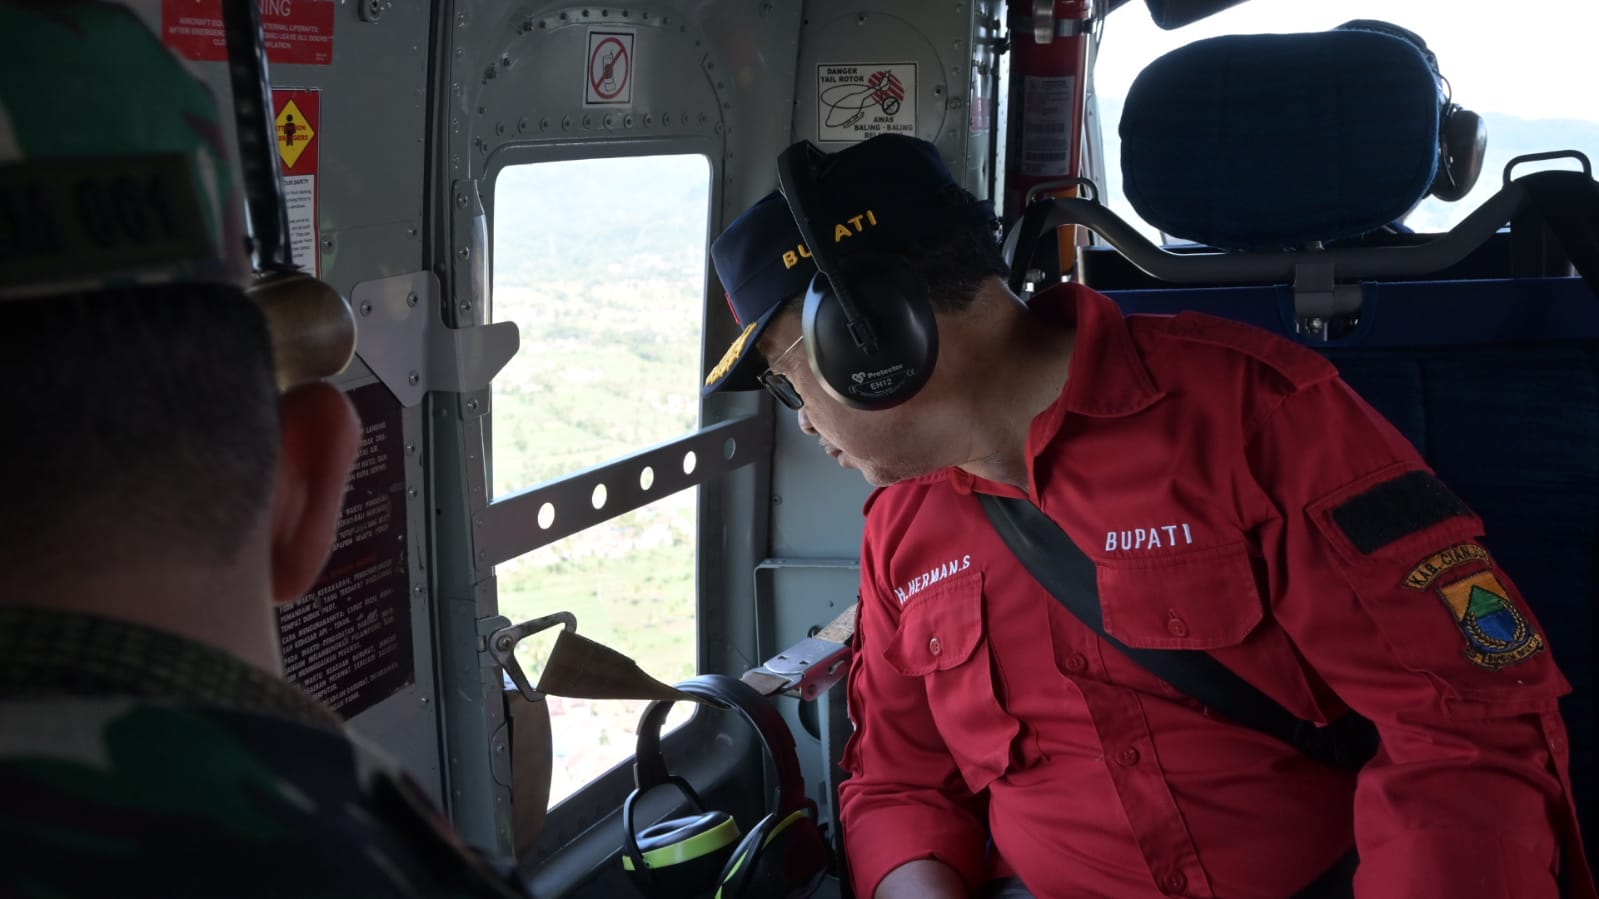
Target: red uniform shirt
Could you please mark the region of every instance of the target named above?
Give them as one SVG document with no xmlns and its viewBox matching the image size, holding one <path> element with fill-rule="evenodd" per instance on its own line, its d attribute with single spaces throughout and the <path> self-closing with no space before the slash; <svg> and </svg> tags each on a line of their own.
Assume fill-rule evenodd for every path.
<svg viewBox="0 0 1599 899">
<path fill-rule="evenodd" d="M 1095 562 L 1106 631 L 1132 647 L 1204 649 L 1300 717 L 1326 722 L 1352 707 L 1377 723 L 1383 747 L 1358 776 L 1321 765 L 1269 736 L 1219 719 L 1103 642 L 1034 581 L 991 526 L 973 492 L 1019 493 L 952 468 L 876 492 L 867 504 L 858 649 L 848 693 L 856 730 L 845 752 L 842 815 L 857 895 L 871 897 L 883 875 L 909 860 L 936 856 L 977 887 L 988 838 L 1039 898 L 1178 896 L 1277 899 L 1294 894 L 1358 843 L 1357 894 L 1364 898 L 1556 897 L 1556 872 L 1572 814 L 1566 782 L 1568 747 L 1556 700 L 1569 689 L 1515 586 L 1480 545 L 1482 522 L 1440 487 L 1414 449 L 1315 353 L 1257 329 L 1201 315 L 1123 317 L 1109 298 L 1072 284 L 1039 296 L 1033 311 L 1078 326 L 1078 341 L 1064 394 L 1032 422 L 1027 446 L 1033 497 Z"/>
</svg>

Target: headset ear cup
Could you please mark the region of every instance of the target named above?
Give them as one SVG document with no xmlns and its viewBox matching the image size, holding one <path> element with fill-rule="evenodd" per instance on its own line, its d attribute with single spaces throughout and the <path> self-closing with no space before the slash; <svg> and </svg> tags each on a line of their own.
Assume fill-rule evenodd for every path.
<svg viewBox="0 0 1599 899">
<path fill-rule="evenodd" d="M 753 880 L 762 861 L 763 848 L 777 822 L 776 816 L 768 815 L 754 826 L 734 850 L 726 862 L 718 882 L 718 889 L 714 899 L 734 899 L 745 896 L 748 886 Z"/>
<path fill-rule="evenodd" d="M 814 893 L 827 869 L 828 855 L 825 839 L 815 821 L 806 810 L 797 810 L 785 816 L 769 815 L 756 825 L 733 852 L 726 865 L 715 899 L 798 899 Z"/>
<path fill-rule="evenodd" d="M 1465 197 L 1475 185 L 1482 167 L 1486 143 L 1486 126 L 1481 116 L 1470 110 L 1452 105 L 1440 127 L 1440 156 L 1437 174 L 1430 192 L 1433 196 L 1448 202 L 1456 202 Z"/>
<path fill-rule="evenodd" d="M 642 893 L 655 899 L 669 899 L 701 893 L 725 867 L 739 842 L 739 828 L 727 812 L 713 811 L 697 815 L 664 820 L 637 833 L 635 845 L 645 869 L 639 870 L 632 852 L 624 853 L 623 865 L 637 889 Z"/>
<path fill-rule="evenodd" d="M 802 319 L 807 357 L 822 386 L 833 398 L 852 408 L 868 410 L 890 409 L 912 398 L 929 380 L 938 354 L 938 332 L 926 285 L 913 273 L 887 257 L 859 256 L 840 260 L 838 276 L 848 278 L 850 292 L 858 304 L 869 307 L 878 345 L 876 353 L 867 353 L 856 344 L 847 327 L 844 313 L 827 275 L 818 273 L 807 292 Z"/>
</svg>

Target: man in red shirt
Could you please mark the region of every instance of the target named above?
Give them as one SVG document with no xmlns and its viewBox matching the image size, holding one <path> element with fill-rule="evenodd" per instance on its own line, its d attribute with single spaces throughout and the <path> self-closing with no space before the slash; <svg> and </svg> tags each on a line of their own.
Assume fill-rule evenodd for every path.
<svg viewBox="0 0 1599 899">
<path fill-rule="evenodd" d="M 976 895 L 997 851 L 1036 897 L 1211 897 L 1273 899 L 1296 895 L 1358 849 L 1358 897 L 1557 897 L 1562 866 L 1580 896 L 1593 896 L 1569 800 L 1568 743 L 1556 700 L 1570 689 L 1515 585 L 1479 542 L 1482 522 L 1436 479 L 1414 449 L 1315 353 L 1255 328 L 1201 315 L 1123 316 L 1111 300 L 1079 285 L 1055 286 L 1024 305 L 1006 287 L 990 211 L 954 185 L 934 146 L 904 137 L 879 137 L 838 152 L 816 165 L 800 209 L 832 272 L 872 258 L 924 282 L 937 330 L 930 374 L 888 402 L 863 401 L 836 372 L 841 330 L 823 325 L 831 297 L 797 297 L 793 279 L 767 278 L 738 297 L 744 332 L 708 380 L 706 390 L 767 386 L 832 457 L 880 487 L 867 502 L 857 647 L 848 692 L 855 732 L 846 748 L 841 813 L 856 894 L 880 899 Z M 1381 748 L 1358 772 L 1338 770 L 1267 734 L 1224 719 L 1141 667 L 1077 619 L 1026 571 L 987 519 L 977 494 L 1024 497 L 1053 519 L 1094 562 L 1104 630 L 1128 647 L 1204 651 L 1298 717 L 1325 724 L 1353 710 L 1375 722 Z M 712 249 L 723 284 L 744 284 L 752 270 L 774 271 L 798 241 L 768 204 L 735 222 Z M 885 316 L 881 294 L 852 290 L 868 318 Z"/>
</svg>

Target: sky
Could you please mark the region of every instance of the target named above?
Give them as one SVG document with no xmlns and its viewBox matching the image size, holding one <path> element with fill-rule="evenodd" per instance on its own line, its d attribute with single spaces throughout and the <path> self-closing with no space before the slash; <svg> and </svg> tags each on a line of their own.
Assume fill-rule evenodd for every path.
<svg viewBox="0 0 1599 899">
<path fill-rule="evenodd" d="M 1155 27 L 1140 0 L 1132 0 L 1108 19 L 1096 69 L 1096 85 L 1102 93 L 1120 97 L 1142 67 L 1161 54 L 1199 39 L 1225 34 L 1322 31 L 1356 18 L 1378 18 L 1419 33 L 1438 57 L 1440 69 L 1453 88 L 1455 100 L 1470 109 L 1510 113 L 1527 118 L 1575 118 L 1599 122 L 1599 53 L 1594 44 L 1599 32 L 1599 4 L 1588 0 L 1367 0 L 1334 4 L 1304 0 L 1252 0 L 1170 33 Z"/>
</svg>

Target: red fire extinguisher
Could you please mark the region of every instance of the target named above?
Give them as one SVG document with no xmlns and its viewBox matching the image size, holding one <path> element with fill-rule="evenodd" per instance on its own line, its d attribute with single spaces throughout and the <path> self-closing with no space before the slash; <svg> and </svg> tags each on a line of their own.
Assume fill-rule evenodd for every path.
<svg viewBox="0 0 1599 899">
<path fill-rule="evenodd" d="M 1021 217 L 1028 199 L 1044 195 L 1062 197 L 1078 196 L 1082 162 L 1084 112 L 1093 0 L 1015 0 L 1010 9 L 1011 60 L 1003 210 L 1008 223 Z M 1066 226 L 1056 232 L 1061 274 L 1070 271 L 1076 256 L 1077 226 Z"/>
</svg>

